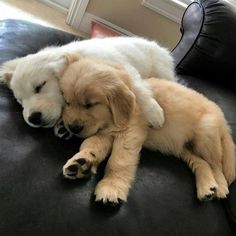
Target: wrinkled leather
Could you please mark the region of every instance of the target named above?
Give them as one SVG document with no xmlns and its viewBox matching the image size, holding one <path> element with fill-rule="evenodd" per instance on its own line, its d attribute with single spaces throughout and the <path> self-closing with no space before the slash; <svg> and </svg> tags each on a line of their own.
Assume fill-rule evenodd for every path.
<svg viewBox="0 0 236 236">
<path fill-rule="evenodd" d="M 21 112 L 21 108 L 14 99 L 11 92 L 5 86 L 0 86 L 0 200 L 0 235 L 50 235 L 54 233 L 58 235 L 73 235 L 86 236 L 95 235 L 99 236 L 110 235 L 138 236 L 143 235 L 151 236 L 155 235 L 168 236 L 178 235 L 185 236 L 193 235 L 216 236 L 223 236 L 233 235 L 232 220 L 230 216 L 235 208 L 231 206 L 231 194 L 228 201 L 199 202 L 196 197 L 196 193 L 194 177 L 189 168 L 181 161 L 173 157 L 164 156 L 159 153 L 146 150 L 142 151 L 140 163 L 135 181 L 129 195 L 128 201 L 119 208 L 112 209 L 97 205 L 93 201 L 93 192 L 97 182 L 102 178 L 105 163 L 98 169 L 98 173 L 87 180 L 70 181 L 63 178 L 61 172 L 62 165 L 79 149 L 81 140 L 75 138 L 69 141 L 61 140 L 55 137 L 52 129 L 35 129 L 30 127 L 24 122 Z M 201 92 L 219 104 L 224 111 L 233 131 L 234 138 L 236 138 L 236 110 L 235 106 L 236 96 L 234 92 L 215 83 L 193 76 L 182 75 L 180 76 L 180 82 Z M 24 23 L 26 27 L 22 30 L 20 21 L 18 29 L 18 21 L 12 21 L 13 28 L 9 28 L 11 35 L 5 27 L 4 34 L 9 35 L 5 40 L 1 38 L 0 45 L 0 60 L 8 59 L 25 54 L 24 50 L 27 46 L 27 52 L 31 53 L 38 50 L 42 45 L 39 38 L 31 38 L 30 33 L 32 29 L 31 24 Z M 34 30 L 40 27 L 39 31 L 42 35 L 50 29 L 34 25 Z M 47 37 L 51 38 L 50 33 L 46 33 L 43 39 L 46 45 Z M 17 44 L 13 32 L 17 32 L 18 38 Z M 20 50 L 18 45 L 24 45 L 24 48 Z M 31 49 L 30 45 L 40 45 L 35 46 Z M 57 35 L 55 40 L 61 37 Z M 61 39 L 61 43 L 67 42 Z M 0 30 L 0 38 L 2 34 Z"/>
<path fill-rule="evenodd" d="M 176 61 L 176 68 L 177 72 L 196 76 L 197 75 L 202 77 L 206 80 L 216 81 L 224 85 L 234 86 L 236 80 L 235 75 L 236 47 L 235 39 L 236 37 L 236 7 L 224 0 L 198 0 L 191 4 L 186 11 L 182 19 L 182 37 L 176 48 L 172 51 Z"/>
</svg>

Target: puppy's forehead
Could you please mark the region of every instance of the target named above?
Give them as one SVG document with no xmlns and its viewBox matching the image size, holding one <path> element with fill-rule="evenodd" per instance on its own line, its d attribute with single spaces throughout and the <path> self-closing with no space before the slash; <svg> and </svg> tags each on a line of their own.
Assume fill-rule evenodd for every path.
<svg viewBox="0 0 236 236">
<path fill-rule="evenodd" d="M 83 104 L 83 103 L 94 102 L 103 102 L 105 93 L 104 94 L 103 88 L 100 83 L 99 83 L 96 81 L 84 81 L 80 80 L 82 81 L 78 81 L 73 88 L 73 91 L 70 95 L 72 99 L 76 99 L 79 102 Z"/>
<path fill-rule="evenodd" d="M 70 80 L 71 83 L 69 83 L 66 80 L 61 88 L 64 95 L 64 96 L 68 101 L 82 104 L 100 102 L 106 102 L 105 95 L 104 91 L 100 83 L 96 83 L 96 80 L 95 82 L 87 80 L 78 80 L 74 79 L 76 80 Z"/>
<path fill-rule="evenodd" d="M 107 75 L 107 71 L 102 70 L 101 67 L 96 64 L 96 61 L 92 61 L 87 59 L 82 59 L 68 66 L 66 70 L 65 69 L 64 74 L 60 82 L 60 87 L 61 85 L 62 90 L 68 91 L 68 90 L 72 91 L 73 90 L 84 90 L 84 89 L 89 87 L 93 84 L 98 84 L 98 79 L 105 76 L 105 72 Z"/>
<path fill-rule="evenodd" d="M 96 100 L 102 102 L 105 98 L 105 102 L 106 100 L 105 96 L 107 92 L 113 88 L 118 81 L 117 70 L 113 67 L 106 63 L 95 60 L 85 58 L 73 63 L 67 67 L 61 80 L 60 81 L 60 86 L 65 98 L 71 101 L 76 101 L 80 103 L 84 103 L 84 102 L 93 100 L 93 101 L 97 102 Z"/>
</svg>

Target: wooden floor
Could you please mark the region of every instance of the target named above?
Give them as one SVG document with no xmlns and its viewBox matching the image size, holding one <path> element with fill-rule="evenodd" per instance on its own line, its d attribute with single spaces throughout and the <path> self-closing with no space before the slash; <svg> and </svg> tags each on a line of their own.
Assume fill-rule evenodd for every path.
<svg viewBox="0 0 236 236">
<path fill-rule="evenodd" d="M 66 14 L 61 12 L 46 5 L 36 0 L 0 0 L 0 20 L 7 19 L 18 19 L 25 20 L 51 27 L 56 28 L 68 32 L 84 37 L 88 37 L 88 35 L 81 32 L 77 30 L 66 24 Z"/>
</svg>

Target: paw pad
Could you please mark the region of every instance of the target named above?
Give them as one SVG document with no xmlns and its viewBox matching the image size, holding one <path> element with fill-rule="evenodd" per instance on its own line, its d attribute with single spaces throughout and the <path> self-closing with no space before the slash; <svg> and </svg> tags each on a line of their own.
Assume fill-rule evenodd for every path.
<svg viewBox="0 0 236 236">
<path fill-rule="evenodd" d="M 215 198 L 216 191 L 216 187 L 211 187 L 209 192 L 203 196 L 204 197 L 200 200 L 205 201 L 209 201 Z"/>
<path fill-rule="evenodd" d="M 56 124 L 54 128 L 54 132 L 55 136 L 57 136 L 58 137 L 66 140 L 71 138 L 72 136 L 72 134 L 66 129 L 62 120 Z"/>
<path fill-rule="evenodd" d="M 79 178 L 83 178 L 88 177 L 91 173 L 91 169 L 92 165 L 90 162 L 83 158 L 81 158 L 79 159 L 73 160 L 66 164 L 63 168 L 63 174 L 65 178 L 74 179 Z"/>
<path fill-rule="evenodd" d="M 82 158 L 75 161 L 81 165 L 84 165 L 86 162 L 86 160 Z"/>
</svg>

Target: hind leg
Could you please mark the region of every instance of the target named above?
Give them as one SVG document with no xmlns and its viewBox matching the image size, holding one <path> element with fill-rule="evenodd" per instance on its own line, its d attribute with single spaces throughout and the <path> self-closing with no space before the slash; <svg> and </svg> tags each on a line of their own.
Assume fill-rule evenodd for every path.
<svg viewBox="0 0 236 236">
<path fill-rule="evenodd" d="M 206 116 L 202 119 L 198 129 L 197 128 L 197 133 L 196 137 L 194 141 L 194 151 L 206 161 L 210 165 L 215 179 L 217 183 L 218 187 L 216 190 L 216 197 L 219 198 L 226 198 L 227 194 L 229 193 L 227 180 L 226 179 L 223 173 L 222 162 L 222 155 L 223 157 L 221 139 L 219 134 L 219 130 L 217 122 L 213 116 L 207 115 L 209 116 Z"/>
<path fill-rule="evenodd" d="M 192 171 L 195 175 L 196 180 L 197 196 L 199 200 L 210 200 L 214 198 L 215 197 L 215 193 L 218 186 L 216 182 L 211 169 L 208 163 L 204 160 L 198 156 L 190 152 L 189 150 L 185 149 L 181 154 L 181 158 L 188 164 Z"/>
</svg>

